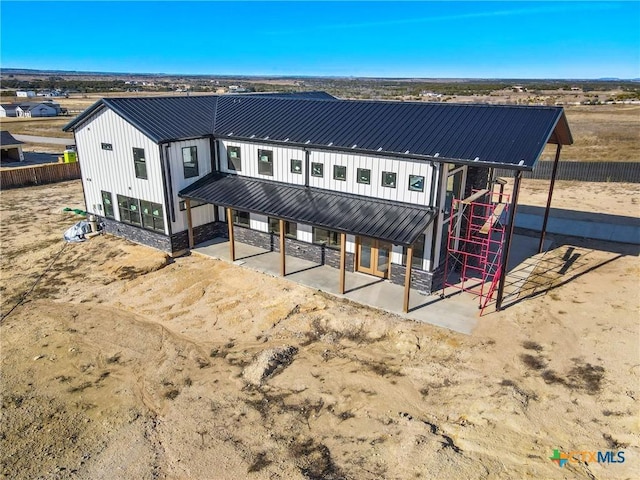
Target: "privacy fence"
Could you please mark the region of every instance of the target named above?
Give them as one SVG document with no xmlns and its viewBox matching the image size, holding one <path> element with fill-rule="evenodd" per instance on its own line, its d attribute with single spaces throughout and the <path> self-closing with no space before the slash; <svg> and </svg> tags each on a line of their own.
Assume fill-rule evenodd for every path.
<svg viewBox="0 0 640 480">
<path fill-rule="evenodd" d="M 80 167 L 78 162 L 68 163 L 48 164 L 26 167 L 20 167 L 0 170 L 0 187 L 4 189 L 23 186 L 38 185 L 52 183 L 81 178 L 80 171 Z"/>
<path fill-rule="evenodd" d="M 563 161 L 561 160 L 558 167 L 557 180 L 569 180 L 589 182 L 619 182 L 640 183 L 640 161 L 628 162 L 613 162 Z M 524 172 L 523 178 L 541 179 L 550 180 L 553 167 L 553 161 L 540 161 L 532 172 Z M 508 170 L 498 169 L 496 175 L 504 177 L 513 177 L 513 172 Z"/>
</svg>

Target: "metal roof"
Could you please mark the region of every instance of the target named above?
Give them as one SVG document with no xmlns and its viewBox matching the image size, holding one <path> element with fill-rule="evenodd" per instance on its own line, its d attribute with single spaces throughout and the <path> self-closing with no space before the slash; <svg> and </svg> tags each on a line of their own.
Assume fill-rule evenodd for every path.
<svg viewBox="0 0 640 480">
<path fill-rule="evenodd" d="M 401 156 L 426 160 L 525 170 L 532 170 L 547 143 L 572 144 L 573 140 L 562 107 L 493 105 L 347 100 L 305 98 L 302 93 L 298 96 L 278 94 L 171 97 L 147 97 L 103 99 L 66 126 L 64 130 L 73 129 L 99 108 L 109 107 L 158 143 L 179 139 L 207 136 L 303 146 L 371 154 Z"/>
<path fill-rule="evenodd" d="M 23 144 L 24 142 L 15 139 L 10 132 L 6 131 L 0 131 L 0 145 L 4 147 L 4 146 L 15 145 Z"/>
<path fill-rule="evenodd" d="M 407 246 L 412 244 L 425 230 L 437 214 L 433 208 L 396 202 L 302 186 L 284 184 L 277 182 L 236 175 L 227 175 L 215 173 L 203 178 L 181 191 L 179 196 L 235 209 L 280 218 L 289 221 L 304 223 L 344 233 L 380 239 L 394 244 Z"/>
</svg>

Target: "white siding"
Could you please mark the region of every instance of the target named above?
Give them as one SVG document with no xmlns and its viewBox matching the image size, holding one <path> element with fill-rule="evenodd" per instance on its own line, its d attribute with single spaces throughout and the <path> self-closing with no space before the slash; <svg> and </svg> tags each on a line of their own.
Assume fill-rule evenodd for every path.
<svg viewBox="0 0 640 480">
<path fill-rule="evenodd" d="M 164 201 L 162 175 L 158 145 L 108 108 L 99 112 L 75 132 L 76 142 L 82 173 L 82 179 L 87 205 L 87 210 L 102 215 L 103 213 L 101 191 L 111 192 L 114 205 L 115 219 L 120 220 L 117 205 L 117 195 L 123 195 L 164 205 L 165 231 L 168 224 L 167 210 Z M 140 179 L 135 176 L 133 153 L 133 147 L 144 149 L 148 179 Z M 113 150 L 102 150 L 101 143 L 112 144 Z"/>
<path fill-rule="evenodd" d="M 297 239 L 301 241 L 312 243 L 313 239 L 313 226 L 299 223 L 297 225 Z"/>
<path fill-rule="evenodd" d="M 221 140 L 219 144 L 220 171 L 227 173 L 235 173 L 239 175 L 271 180 L 299 185 L 304 185 L 305 181 L 305 153 L 303 149 L 283 147 L 267 144 L 240 142 Z M 273 176 L 258 174 L 258 149 L 263 150 L 268 150 L 273 152 Z M 227 146 L 235 146 L 240 147 L 241 163 L 242 170 L 238 171 L 228 169 L 227 156 Z M 291 159 L 301 160 L 302 165 L 302 169 L 301 173 L 291 173 Z"/>
<path fill-rule="evenodd" d="M 212 171 L 211 145 L 209 138 L 201 138 L 197 139 L 175 142 L 170 143 L 168 146 L 164 146 L 166 159 L 170 165 L 171 179 L 174 207 L 176 215 L 176 220 L 172 225 L 172 232 L 175 233 L 183 231 L 187 229 L 187 218 L 186 211 L 179 211 L 179 202 L 182 200 L 177 196 L 180 191 Z M 198 170 L 199 175 L 197 177 L 185 178 L 183 163 L 183 155 L 182 148 L 197 146 Z M 192 209 L 192 219 L 194 227 L 214 221 L 214 207 L 211 205 L 204 205 Z"/>
<path fill-rule="evenodd" d="M 265 232 L 269 232 L 268 223 L 268 217 L 264 215 L 254 213 L 250 213 L 250 228 L 258 231 Z"/>
</svg>

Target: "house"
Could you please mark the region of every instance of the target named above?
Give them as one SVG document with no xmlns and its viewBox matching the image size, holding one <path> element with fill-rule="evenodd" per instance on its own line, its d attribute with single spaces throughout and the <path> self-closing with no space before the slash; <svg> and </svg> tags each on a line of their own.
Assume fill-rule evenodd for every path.
<svg viewBox="0 0 640 480">
<path fill-rule="evenodd" d="M 15 117 L 17 116 L 16 112 L 17 104 L 1 104 L 0 107 L 0 117 Z"/>
<path fill-rule="evenodd" d="M 496 168 L 513 170 L 517 189 L 523 171 L 532 170 L 548 142 L 559 146 L 573 143 L 563 108 L 349 100 L 338 100 L 320 91 L 301 94 L 280 94 L 101 99 L 63 129 L 74 132 L 80 163 L 87 211 L 104 218 L 107 232 L 175 254 L 216 237 L 229 237 L 233 259 L 235 240 L 281 252 L 283 272 L 286 254 L 339 268 L 341 279 L 340 290 L 344 292 L 344 270 L 358 271 L 405 285 L 405 311 L 408 304 L 408 284 L 429 293 L 442 271 L 449 227 L 456 218 L 453 200 L 466 198 L 473 188 L 485 189 Z"/>
<path fill-rule="evenodd" d="M 11 162 L 24 160 L 22 149 L 23 142 L 17 140 L 7 131 L 0 131 L 0 146 L 1 160 Z"/>
<path fill-rule="evenodd" d="M 35 92 L 30 90 L 28 91 L 16 91 L 16 97 L 20 97 L 29 98 L 36 96 Z"/>
<path fill-rule="evenodd" d="M 50 117 L 59 115 L 61 112 L 61 108 L 59 104 L 47 101 L 48 102 L 27 102 L 19 104 L 16 108 L 16 117 Z"/>
</svg>

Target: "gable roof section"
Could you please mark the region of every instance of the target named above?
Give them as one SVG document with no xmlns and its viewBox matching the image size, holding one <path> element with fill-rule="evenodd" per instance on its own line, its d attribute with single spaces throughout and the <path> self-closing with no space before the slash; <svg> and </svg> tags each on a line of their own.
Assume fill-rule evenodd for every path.
<svg viewBox="0 0 640 480">
<path fill-rule="evenodd" d="M 569 144 L 573 142 L 562 107 L 489 105 L 317 99 L 283 94 L 166 97 L 104 98 L 63 128 L 66 131 L 74 129 L 100 108 L 109 107 L 157 143 L 204 136 L 231 139 L 256 141 L 362 153 L 399 156 L 427 160 L 526 170 L 533 168 L 547 143 Z"/>
<path fill-rule="evenodd" d="M 24 142 L 15 139 L 9 131 L 0 131 L 0 145 L 4 147 L 6 146 L 23 144 Z"/>
</svg>

